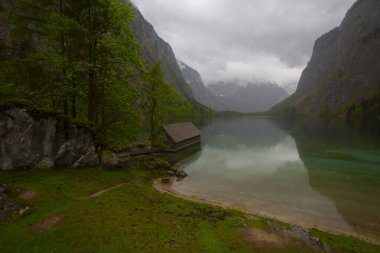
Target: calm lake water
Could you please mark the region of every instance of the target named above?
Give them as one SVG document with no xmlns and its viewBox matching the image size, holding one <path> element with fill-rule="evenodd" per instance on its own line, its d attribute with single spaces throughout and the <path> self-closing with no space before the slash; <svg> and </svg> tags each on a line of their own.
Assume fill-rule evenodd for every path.
<svg viewBox="0 0 380 253">
<path fill-rule="evenodd" d="M 253 213 L 274 217 L 283 221 L 302 225 L 308 227 L 316 227 L 331 231 L 348 233 L 380 243 L 380 140 L 378 136 L 357 131 L 343 124 L 312 121 L 292 122 L 274 118 L 242 117 L 230 117 L 228 118 L 217 118 L 202 128 L 202 150 L 193 157 L 183 168 L 190 175 L 184 180 L 173 184 L 172 188 L 183 194 L 221 203 Z"/>
</svg>

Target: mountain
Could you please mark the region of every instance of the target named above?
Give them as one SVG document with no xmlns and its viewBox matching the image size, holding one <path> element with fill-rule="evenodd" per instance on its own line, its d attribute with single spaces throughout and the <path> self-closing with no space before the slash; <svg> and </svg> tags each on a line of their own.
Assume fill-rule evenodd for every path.
<svg viewBox="0 0 380 253">
<path fill-rule="evenodd" d="M 220 83 L 215 83 L 208 86 L 208 87 L 212 93 L 219 97 L 226 106 L 226 111 L 231 111 L 248 113 L 255 112 L 261 112 L 269 110 L 273 106 L 287 97 L 288 95 L 287 91 L 283 88 L 275 84 L 257 84 L 249 83 L 242 85 L 235 84 L 235 83 L 222 82 Z"/>
<path fill-rule="evenodd" d="M 162 69 L 165 71 L 165 82 L 172 84 L 177 91 L 189 98 L 194 98 L 190 88 L 187 84 L 182 75 L 181 69 L 178 64 L 174 53 L 171 47 L 168 43 L 158 36 L 154 28 L 143 16 L 136 6 L 133 5 L 135 10 L 135 19 L 132 25 L 132 29 L 134 33 L 137 40 L 142 47 L 142 55 L 150 66 L 160 61 Z"/>
<path fill-rule="evenodd" d="M 358 0 L 349 10 L 340 26 L 335 28 L 318 39 L 315 43 L 311 59 L 301 76 L 296 93 L 271 109 L 275 113 L 279 113 L 321 116 L 337 116 L 348 120 L 363 119 L 367 117 L 380 119 L 380 0 Z"/>
<path fill-rule="evenodd" d="M 210 84 L 206 87 L 215 95 L 221 97 L 227 97 L 232 95 L 239 91 L 241 88 L 241 86 L 234 83 L 224 82 L 220 82 L 216 83 Z"/>
<path fill-rule="evenodd" d="M 178 61 L 182 74 L 191 90 L 193 95 L 194 99 L 200 103 L 209 107 L 216 111 L 223 111 L 226 107 L 220 99 L 209 91 L 206 87 L 203 81 L 201 75 L 197 71 L 186 64 L 180 61 Z"/>
<path fill-rule="evenodd" d="M 231 82 L 222 82 L 211 84 L 206 87 L 200 74 L 194 69 L 182 62 L 178 61 L 180 68 L 185 79 L 192 92 L 194 99 L 200 103 L 205 105 L 214 110 L 219 112 L 226 111 L 241 112 L 246 113 L 267 111 L 274 105 L 288 96 L 288 94 L 285 89 L 273 84 L 249 84 L 241 85 Z"/>
<path fill-rule="evenodd" d="M 217 111 L 257 112 L 258 111 L 268 110 L 272 106 L 286 97 L 287 93 L 278 86 L 251 86 L 241 91 L 240 87 L 230 86 L 235 91 L 232 93 L 227 93 L 232 97 L 226 98 L 217 96 L 208 90 L 204 84 L 200 75 L 196 70 L 185 64 L 177 61 L 172 49 L 168 43 L 158 36 L 154 28 L 143 16 L 138 9 L 134 6 L 135 10 L 135 20 L 132 25 L 132 29 L 135 35 L 137 40 L 142 47 L 142 55 L 150 65 L 160 61 L 162 67 L 165 72 L 165 81 L 172 84 L 183 95 Z"/>
</svg>

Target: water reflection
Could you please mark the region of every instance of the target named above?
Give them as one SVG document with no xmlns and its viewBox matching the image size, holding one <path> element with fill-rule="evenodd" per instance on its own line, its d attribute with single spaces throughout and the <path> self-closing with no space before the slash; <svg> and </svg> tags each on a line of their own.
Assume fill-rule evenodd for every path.
<svg viewBox="0 0 380 253">
<path fill-rule="evenodd" d="M 339 142 L 335 140 L 337 136 L 342 136 L 341 140 L 347 140 L 347 136 L 343 138 L 345 132 L 334 133 L 334 127 L 327 128 L 316 124 L 306 126 L 299 122 L 289 122 L 265 118 L 239 117 L 237 118 L 218 118 L 202 129 L 203 139 L 203 148 L 197 159 L 186 165 L 185 169 L 190 175 L 184 181 L 174 183 L 173 188 L 181 193 L 223 203 L 244 209 L 251 212 L 258 213 L 279 218 L 285 221 L 310 226 L 315 226 L 336 231 L 346 232 L 379 239 L 380 230 L 377 224 L 368 226 L 371 220 L 376 219 L 380 210 L 380 206 L 371 198 L 377 197 L 380 189 L 378 167 L 374 166 L 380 157 L 373 140 L 366 143 L 361 141 L 362 146 L 371 147 L 373 152 L 366 152 L 361 155 L 343 148 Z M 364 191 L 357 191 L 358 185 L 350 185 L 350 179 L 356 184 L 369 185 L 362 178 L 368 171 L 372 171 L 370 184 L 372 192 Z M 371 199 L 375 205 L 365 201 L 372 213 L 360 211 L 363 202 L 361 194 L 366 194 L 366 199 Z M 347 153 L 355 153 L 360 162 L 355 165 L 363 165 L 363 158 L 368 166 L 364 169 L 355 167 L 352 161 L 355 157 Z M 361 216 L 356 221 L 352 222 L 351 214 L 347 214 L 346 209 L 355 209 L 359 209 L 354 216 Z M 354 175 L 347 169 L 353 167 L 360 170 L 360 175 Z M 349 178 L 338 183 L 337 179 L 342 176 Z M 343 147 L 348 148 L 347 143 L 343 143 Z M 346 160 L 347 156 L 352 159 Z"/>
</svg>

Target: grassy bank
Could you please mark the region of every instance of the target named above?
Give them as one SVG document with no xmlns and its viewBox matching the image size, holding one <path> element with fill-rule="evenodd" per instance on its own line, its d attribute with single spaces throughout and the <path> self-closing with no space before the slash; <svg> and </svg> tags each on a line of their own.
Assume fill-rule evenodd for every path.
<svg viewBox="0 0 380 253">
<path fill-rule="evenodd" d="M 31 207 L 27 214 L 14 220 L 0 223 L 0 248 L 2 253 L 11 252 L 312 252 L 311 248 L 304 242 L 287 234 L 273 229 L 273 224 L 287 230 L 288 225 L 253 216 L 248 216 L 236 211 L 222 209 L 203 204 L 195 203 L 157 192 L 152 186 L 152 180 L 162 174 L 159 169 L 147 169 L 140 164 L 113 171 L 94 168 L 75 170 L 70 169 L 50 171 L 0 172 L 0 181 L 13 189 L 33 190 L 37 196 L 27 200 L 19 198 L 15 192 L 13 197 Z M 332 235 L 318 231 L 312 231 L 313 234 L 329 244 L 335 252 L 380 252 L 380 248 L 352 238 Z M 90 195 L 114 186 L 119 186 L 94 197 Z M 59 222 L 53 223 L 45 222 L 52 217 L 59 217 Z"/>
</svg>

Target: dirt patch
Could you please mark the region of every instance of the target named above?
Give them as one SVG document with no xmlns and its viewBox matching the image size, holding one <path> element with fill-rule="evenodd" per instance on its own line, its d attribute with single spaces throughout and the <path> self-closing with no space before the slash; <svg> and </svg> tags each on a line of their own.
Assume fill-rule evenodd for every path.
<svg viewBox="0 0 380 253">
<path fill-rule="evenodd" d="M 91 195 L 90 196 L 91 198 L 95 198 L 100 196 L 107 192 L 120 187 L 124 184 L 119 184 L 117 185 L 116 185 L 112 187 L 102 190 Z"/>
<path fill-rule="evenodd" d="M 29 228 L 29 232 L 35 234 L 41 233 L 59 225 L 63 220 L 65 216 L 63 215 L 58 215 L 51 217 L 42 221 L 37 223 Z"/>
<path fill-rule="evenodd" d="M 281 237 L 276 233 L 267 232 L 267 231 L 255 228 L 244 228 L 242 234 L 243 240 L 247 242 L 256 248 L 284 248 L 289 245 L 288 244 L 285 239 Z"/>
<path fill-rule="evenodd" d="M 280 231 L 259 229 L 257 228 L 248 227 L 243 229 L 242 236 L 243 240 L 250 244 L 255 249 L 263 250 L 272 249 L 291 249 L 296 252 L 301 249 L 310 248 L 311 252 L 313 250 L 302 241 L 286 232 Z"/>
<path fill-rule="evenodd" d="M 21 191 L 18 196 L 22 199 L 25 200 L 30 200 L 34 199 L 37 195 L 37 192 L 32 191 L 28 190 L 23 190 L 25 191 Z"/>
</svg>

